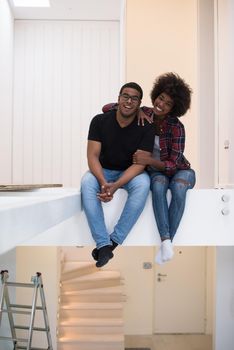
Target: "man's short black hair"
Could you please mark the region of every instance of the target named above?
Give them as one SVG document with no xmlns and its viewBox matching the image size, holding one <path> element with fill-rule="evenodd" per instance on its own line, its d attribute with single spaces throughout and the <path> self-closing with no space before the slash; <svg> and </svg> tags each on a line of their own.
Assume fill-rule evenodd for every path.
<svg viewBox="0 0 234 350">
<path fill-rule="evenodd" d="M 141 87 L 137 83 L 133 82 L 131 82 L 124 84 L 121 88 L 119 94 L 121 94 L 124 88 L 131 88 L 137 90 L 140 94 L 140 101 L 143 97 L 143 91 Z"/>
</svg>

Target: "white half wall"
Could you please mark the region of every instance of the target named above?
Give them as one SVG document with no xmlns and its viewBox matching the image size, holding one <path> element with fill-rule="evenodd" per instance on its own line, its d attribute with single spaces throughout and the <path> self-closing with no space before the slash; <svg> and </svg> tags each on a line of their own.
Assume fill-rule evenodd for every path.
<svg viewBox="0 0 234 350">
<path fill-rule="evenodd" d="M 228 189 L 200 189 L 192 189 L 187 192 L 185 211 L 173 242 L 176 246 L 214 246 L 218 245 L 223 246 L 230 245 L 234 245 L 233 225 L 234 219 L 234 190 Z M 79 210 L 76 215 L 44 232 L 24 242 L 23 245 L 55 245 L 62 246 L 66 245 L 85 246 L 94 245 L 95 243 L 91 235 L 84 212 Z M 160 239 L 157 228 L 153 211 L 151 193 L 150 193 L 147 199 L 145 207 L 138 220 L 123 243 L 123 245 L 130 246 L 151 246 L 160 245 Z M 103 204 L 106 225 L 109 233 L 113 232 L 113 228 L 117 222 L 126 200 L 127 194 L 125 190 L 119 188 L 111 202 Z M 168 193 L 168 202 L 170 199 L 170 193 Z"/>
</svg>

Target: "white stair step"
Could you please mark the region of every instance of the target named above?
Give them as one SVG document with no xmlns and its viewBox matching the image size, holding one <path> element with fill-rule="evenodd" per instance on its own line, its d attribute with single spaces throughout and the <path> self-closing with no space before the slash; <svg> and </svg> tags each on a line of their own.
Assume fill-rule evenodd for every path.
<svg viewBox="0 0 234 350">
<path fill-rule="evenodd" d="M 84 295 L 89 294 L 89 295 L 93 294 L 94 295 L 99 294 L 103 295 L 104 294 L 122 294 L 123 292 L 123 285 L 115 285 L 117 286 L 113 286 L 101 288 L 96 288 L 98 289 L 93 288 L 89 290 L 82 290 L 76 291 L 78 290 L 72 291 L 65 291 L 61 293 L 61 296 L 70 295 L 76 295 L 74 294 L 80 295 Z"/>
<path fill-rule="evenodd" d="M 89 334 L 87 335 L 80 335 L 75 338 L 70 339 L 65 337 L 59 337 L 58 344 L 58 350 L 123 350 L 124 348 L 124 336 L 122 335 L 118 335 L 114 334 L 106 335 Z"/>
<path fill-rule="evenodd" d="M 75 281 L 90 281 L 90 280 L 94 281 L 99 280 L 103 280 L 117 278 L 121 278 L 120 272 L 118 271 L 99 270 L 95 267 L 95 269 L 93 273 L 91 274 L 86 274 L 79 276 L 76 278 L 72 279 L 73 283 Z M 64 284 L 69 283 L 69 281 L 63 281 L 61 278 L 61 282 Z"/>
<path fill-rule="evenodd" d="M 108 317 L 110 318 L 86 318 L 82 319 L 80 318 L 76 318 L 70 319 L 72 318 L 64 319 L 60 320 L 58 330 L 59 328 L 59 335 L 62 336 L 73 337 L 78 334 L 124 334 L 123 325 L 123 318 L 114 318 Z"/>
<path fill-rule="evenodd" d="M 119 303 L 79 303 L 61 304 L 60 310 L 80 310 L 84 309 L 88 310 L 99 309 L 122 309 L 123 307 L 122 303 L 118 302 Z"/>
<path fill-rule="evenodd" d="M 102 295 L 123 294 L 123 286 L 122 284 L 120 285 L 112 286 L 101 289 L 99 288 L 93 288 L 89 290 L 66 290 L 66 288 L 60 293 L 60 297 L 67 296 L 73 296 L 77 295 L 78 297 L 84 295 Z M 62 286 L 66 287 L 67 284 L 62 284 Z"/>
<path fill-rule="evenodd" d="M 94 267 L 97 269 L 95 266 L 95 262 L 85 261 L 73 260 L 69 260 L 71 261 L 63 261 L 61 265 L 61 272 L 67 272 L 76 269 L 88 269 Z"/>
<path fill-rule="evenodd" d="M 119 335 L 124 333 L 123 326 L 124 325 L 112 326 L 113 325 L 99 326 L 96 325 L 92 326 L 86 326 L 75 325 L 71 326 L 59 326 L 58 328 L 58 332 L 59 336 L 67 337 L 68 338 L 72 338 L 76 337 L 77 334 L 83 334 L 81 335 L 90 334 L 119 334 Z"/>
<path fill-rule="evenodd" d="M 64 293 L 60 295 L 60 302 L 64 304 L 64 303 L 85 302 L 91 302 L 89 303 L 96 302 L 115 302 L 126 301 L 126 296 L 123 295 L 123 293 L 119 292 L 105 290 L 100 291 L 96 290 L 94 294 L 92 290 L 85 290 L 84 294 L 84 290 L 82 291 L 69 291 Z"/>
<path fill-rule="evenodd" d="M 79 278 L 85 275 L 86 276 L 97 272 L 97 269 L 94 263 L 70 262 L 69 263 L 63 264 L 61 275 L 61 280 L 64 281 L 68 280 L 73 279 Z"/>
<path fill-rule="evenodd" d="M 99 318 L 101 319 L 95 318 L 73 318 L 75 319 L 69 318 L 71 319 L 61 321 L 60 324 L 60 326 L 65 326 L 63 327 L 76 325 L 79 326 L 95 326 L 99 327 L 106 326 L 122 326 L 123 324 L 123 319 L 121 318 Z"/>
<path fill-rule="evenodd" d="M 66 291 L 70 291 L 85 290 L 101 288 L 107 287 L 116 286 L 123 284 L 122 280 L 118 277 L 115 277 L 111 278 L 104 278 L 84 280 L 72 281 L 67 282 L 67 281 L 61 283 L 61 294 L 62 294 Z"/>
<path fill-rule="evenodd" d="M 80 343 L 72 342 L 68 343 L 64 342 L 58 342 L 57 349 L 58 350 L 124 350 L 124 342 L 115 343 L 109 344 L 111 343 Z"/>
<path fill-rule="evenodd" d="M 96 295 L 92 294 L 74 295 L 72 294 L 68 295 L 64 295 L 60 297 L 61 304 L 62 303 L 73 303 L 78 301 L 81 302 L 90 302 L 88 303 L 99 302 L 122 302 L 126 301 L 126 296 L 116 293 L 117 294 L 112 293 L 114 294 L 98 294 Z"/>
<path fill-rule="evenodd" d="M 75 335 L 77 336 L 73 338 L 59 337 L 59 343 L 67 343 L 65 344 L 74 343 L 85 343 L 96 344 L 94 343 L 109 344 L 120 343 L 124 342 L 124 336 L 122 335 L 112 334 L 106 335 L 98 334 L 92 335 L 94 334 L 87 334 L 83 335 Z"/>
<path fill-rule="evenodd" d="M 87 308 L 80 309 L 76 309 L 60 308 L 59 314 L 59 318 L 60 322 L 62 322 L 71 318 L 73 319 L 76 318 L 123 318 L 123 308 L 104 308 L 106 309 L 100 308 L 91 308 L 87 309 Z"/>
</svg>

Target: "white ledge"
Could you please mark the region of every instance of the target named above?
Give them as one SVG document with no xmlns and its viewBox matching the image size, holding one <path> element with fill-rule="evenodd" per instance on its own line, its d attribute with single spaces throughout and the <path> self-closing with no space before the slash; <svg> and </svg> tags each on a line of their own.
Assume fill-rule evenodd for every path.
<svg viewBox="0 0 234 350">
<path fill-rule="evenodd" d="M 74 189 L 59 189 L 45 189 L 22 192 L 0 192 L 0 254 L 9 250 L 27 241 L 54 226 L 71 217 L 81 210 L 80 203 L 80 196 L 78 191 Z"/>
<path fill-rule="evenodd" d="M 174 244 L 180 246 L 217 246 L 234 246 L 234 232 L 233 228 L 234 218 L 234 189 L 193 189 L 188 191 L 185 211 L 181 223 L 174 240 Z M 85 216 L 84 212 L 80 210 L 76 215 L 58 225 L 27 241 L 23 245 L 55 245 L 59 246 L 66 245 L 86 246 L 95 244 L 90 233 Z M 143 212 L 131 232 L 130 232 L 123 245 L 138 246 L 148 246 L 160 244 L 159 234 L 155 223 L 150 194 Z M 116 222 L 125 202 L 126 194 L 125 190 L 118 190 L 115 195 L 113 201 L 104 204 L 104 210 L 108 231 L 111 232 L 113 227 Z"/>
</svg>

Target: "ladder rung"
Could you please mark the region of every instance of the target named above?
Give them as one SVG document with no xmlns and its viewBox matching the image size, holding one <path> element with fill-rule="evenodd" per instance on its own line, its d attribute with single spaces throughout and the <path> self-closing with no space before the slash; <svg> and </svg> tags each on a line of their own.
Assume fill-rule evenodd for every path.
<svg viewBox="0 0 234 350">
<path fill-rule="evenodd" d="M 15 304 L 11 304 L 8 306 L 15 308 L 20 308 L 24 309 L 22 308 L 28 309 L 32 309 L 32 306 L 31 305 Z M 42 306 L 36 306 L 35 309 L 39 310 L 43 310 Z"/>
<path fill-rule="evenodd" d="M 26 311 L 22 311 L 18 310 L 19 311 L 15 310 L 4 310 L 6 309 L 2 310 L 2 312 L 6 313 L 10 314 L 8 313 L 15 314 L 20 314 L 31 315 L 31 312 Z"/>
<path fill-rule="evenodd" d="M 14 338 L 10 337 L 0 336 L 0 339 L 3 340 L 7 340 L 17 342 L 23 342 L 27 343 L 29 341 L 27 339 L 19 338 Z"/>
<path fill-rule="evenodd" d="M 52 350 L 52 347 L 44 348 L 40 348 L 30 347 L 30 350 Z M 17 343 L 17 350 L 19 349 L 24 350 L 28 348 L 25 346 L 19 346 Z"/>
<path fill-rule="evenodd" d="M 9 282 L 5 282 L 6 285 L 9 286 L 21 287 L 25 287 L 34 288 L 35 286 L 34 284 L 26 283 Z"/>
<path fill-rule="evenodd" d="M 25 330 L 29 330 L 30 327 L 28 326 L 15 325 L 14 328 L 17 329 Z M 49 326 L 48 328 L 34 327 L 33 326 L 33 331 L 49 331 Z"/>
</svg>

